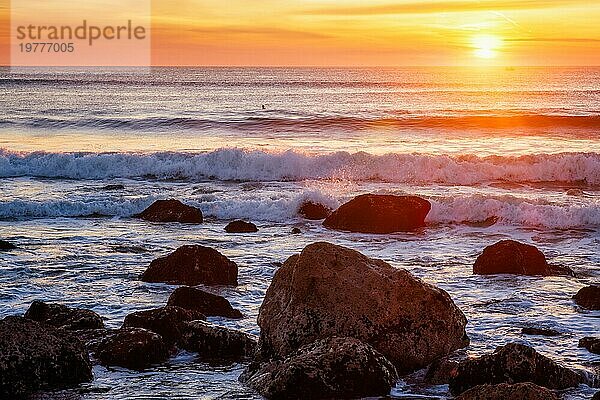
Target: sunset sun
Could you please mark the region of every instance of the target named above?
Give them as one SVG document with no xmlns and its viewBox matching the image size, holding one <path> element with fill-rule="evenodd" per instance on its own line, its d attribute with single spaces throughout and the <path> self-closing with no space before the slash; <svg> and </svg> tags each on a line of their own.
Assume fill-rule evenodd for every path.
<svg viewBox="0 0 600 400">
<path fill-rule="evenodd" d="M 471 41 L 473 49 L 474 55 L 479 58 L 488 59 L 496 58 L 498 55 L 498 50 L 502 45 L 502 41 L 499 37 L 492 35 L 478 35 L 473 37 Z"/>
</svg>

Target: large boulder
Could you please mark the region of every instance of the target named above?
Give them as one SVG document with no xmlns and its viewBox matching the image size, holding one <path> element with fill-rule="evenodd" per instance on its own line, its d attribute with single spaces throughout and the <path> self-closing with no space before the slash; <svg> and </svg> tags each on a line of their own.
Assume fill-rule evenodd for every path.
<svg viewBox="0 0 600 400">
<path fill-rule="evenodd" d="M 456 398 L 456 400 L 544 400 L 559 400 L 558 395 L 552 391 L 529 382 L 524 383 L 488 385 L 480 385 L 468 390 Z"/>
<path fill-rule="evenodd" d="M 2 240 L 0 240 L 0 251 L 4 251 L 16 249 L 17 247 L 13 244 L 9 242 Z"/>
<path fill-rule="evenodd" d="M 216 250 L 209 247 L 197 245 L 186 245 L 179 248 L 174 252 L 166 256 L 154 260 L 143 274 L 141 278 L 143 282 L 160 282 L 173 284 L 190 285 L 196 285 L 200 284 L 211 285 L 237 285 L 238 266 Z"/>
<path fill-rule="evenodd" d="M 450 389 L 452 393 L 458 394 L 478 385 L 507 383 L 511 384 L 525 382 L 531 382 L 550 389 L 560 390 L 576 386 L 584 381 L 582 376 L 544 356 L 537 353 L 535 349 L 522 344 L 511 343 L 499 347 L 491 354 L 485 355 L 478 358 L 465 360 L 460 362 L 456 374 L 450 379 Z"/>
<path fill-rule="evenodd" d="M 587 309 L 594 310 L 600 310 L 600 286 L 596 285 L 592 285 L 583 288 L 579 290 L 577 294 L 573 297 L 576 303 L 580 306 Z"/>
<path fill-rule="evenodd" d="M 92 371 L 88 354 L 79 340 L 67 332 L 60 330 L 48 325 L 20 317 L 6 317 L 0 321 L 0 398 L 12 398 L 23 397 L 34 391 L 61 389 L 92 380 Z"/>
<path fill-rule="evenodd" d="M 340 338 L 327 338 L 304 346 L 291 354 L 283 360 L 278 360 L 252 366 L 239 379 L 268 399 L 346 399 L 388 395 L 398 377 L 393 364 L 369 345 L 353 338 L 342 337 Z"/>
<path fill-rule="evenodd" d="M 543 253 L 534 246 L 522 243 L 512 240 L 503 240 L 485 248 L 482 254 L 479 255 L 474 264 L 473 269 L 474 274 L 484 275 L 503 274 L 509 274 L 528 275 L 532 276 L 539 275 L 543 276 L 556 275 L 574 275 L 572 271 L 566 267 L 551 266 L 547 262 Z"/>
<path fill-rule="evenodd" d="M 315 243 L 308 246 L 298 255 L 291 256 L 276 273 L 259 312 L 258 323 L 261 329 L 260 354 L 262 358 L 285 357 L 302 346 L 323 338 L 338 336 L 353 337 L 371 345 L 396 365 L 398 373 L 407 373 L 421 368 L 459 348 L 465 347 L 469 343 L 465 332 L 466 318 L 446 292 L 422 281 L 403 269 L 393 267 L 383 261 L 369 258 L 356 251 L 328 243 Z"/>
<path fill-rule="evenodd" d="M 25 318 L 52 325 L 56 327 L 68 330 L 97 329 L 105 328 L 102 318 L 96 313 L 90 310 L 78 308 L 73 308 L 60 304 L 47 303 L 40 301 L 34 301 L 24 315 Z"/>
<path fill-rule="evenodd" d="M 225 358 L 232 360 L 237 360 L 253 356 L 256 349 L 257 340 L 255 336 L 239 331 L 220 326 L 204 321 L 192 321 L 185 324 L 179 345 L 186 350 L 199 353 L 201 357 L 211 359 Z"/>
<path fill-rule="evenodd" d="M 225 228 L 226 233 L 254 233 L 259 231 L 256 225 L 250 222 L 239 220 L 230 222 Z"/>
<path fill-rule="evenodd" d="M 169 348 L 165 343 L 160 335 L 145 329 L 137 328 L 123 328 L 110 335 L 101 341 L 98 345 L 94 355 L 99 360 L 102 365 L 109 366 L 119 366 L 134 370 L 142 370 L 165 361 L 169 358 Z"/>
<path fill-rule="evenodd" d="M 166 305 L 179 307 L 201 313 L 207 316 L 222 316 L 222 317 L 238 319 L 243 317 L 242 313 L 238 310 L 233 308 L 226 298 L 195 288 L 189 287 L 180 287 L 171 294 Z"/>
<path fill-rule="evenodd" d="M 153 222 L 169 222 L 192 223 L 203 223 L 203 216 L 201 210 L 191 206 L 186 205 L 177 200 L 170 199 L 168 200 L 159 200 L 155 202 L 137 216 L 142 219 Z"/>
<path fill-rule="evenodd" d="M 144 328 L 160 335 L 168 343 L 175 343 L 180 340 L 185 322 L 197 320 L 206 320 L 206 316 L 198 311 L 190 310 L 179 307 L 170 306 L 160 308 L 135 312 L 126 316 L 123 324 L 123 328 Z"/>
<path fill-rule="evenodd" d="M 321 220 L 327 218 L 332 212 L 331 208 L 325 205 L 307 200 L 301 203 L 298 209 L 298 214 L 304 218 L 308 220 Z"/>
<path fill-rule="evenodd" d="M 326 218 L 323 224 L 326 228 L 353 232 L 381 234 L 408 231 L 425 226 L 424 220 L 431 208 L 431 203 L 424 199 L 414 196 L 379 195 L 366 194 L 357 197 L 344 204 Z"/>
<path fill-rule="evenodd" d="M 600 338 L 594 337 L 585 337 L 581 339 L 580 338 L 578 345 L 580 347 L 586 348 L 588 351 L 596 354 L 600 354 Z"/>
</svg>

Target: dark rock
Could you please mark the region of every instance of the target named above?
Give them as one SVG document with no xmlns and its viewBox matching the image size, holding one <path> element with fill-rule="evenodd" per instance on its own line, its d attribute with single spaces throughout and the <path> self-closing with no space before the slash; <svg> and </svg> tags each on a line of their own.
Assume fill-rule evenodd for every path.
<svg viewBox="0 0 600 400">
<path fill-rule="evenodd" d="M 560 274 L 556 267 L 549 266 L 543 253 L 533 246 L 510 240 L 503 240 L 485 248 L 483 252 L 476 260 L 473 269 L 474 274 L 487 275 L 496 274 L 540 275 L 544 276 Z"/>
<path fill-rule="evenodd" d="M 168 343 L 177 343 L 181 337 L 183 327 L 185 322 L 197 320 L 206 320 L 206 316 L 199 312 L 182 308 L 181 307 L 167 306 L 167 307 L 135 312 L 126 316 L 123 324 L 123 328 L 133 327 L 134 328 L 144 328 L 160 335 Z"/>
<path fill-rule="evenodd" d="M 69 387 L 92 380 L 92 372 L 89 357 L 81 342 L 69 333 L 41 323 L 20 317 L 7 317 L 0 321 L 0 397 L 9 399 L 25 396 L 33 391 L 61 389 Z"/>
<path fill-rule="evenodd" d="M 34 301 L 24 315 L 25 318 L 44 323 L 60 328 L 68 330 L 97 329 L 105 328 L 102 318 L 96 313 L 90 310 L 77 308 L 73 308 L 60 304 L 53 304 L 40 301 Z"/>
<path fill-rule="evenodd" d="M 0 240 L 0 251 L 12 250 L 17 248 L 16 246 L 6 241 L 2 240 Z"/>
<path fill-rule="evenodd" d="M 345 399 L 388 395 L 398 377 L 394 365 L 369 345 L 352 338 L 343 337 L 341 338 L 328 338 L 303 346 L 283 360 L 273 361 L 252 366 L 239 379 L 268 399 Z"/>
<path fill-rule="evenodd" d="M 298 228 L 296 227 L 292 229 L 291 232 L 293 234 L 300 234 L 303 232 Z"/>
<path fill-rule="evenodd" d="M 556 393 L 543 387 L 538 386 L 532 383 L 528 382 L 526 383 L 487 385 L 483 385 L 477 386 L 465 392 L 456 398 L 456 400 L 544 400 L 558 400 L 559 398 Z"/>
<path fill-rule="evenodd" d="M 597 392 L 593 395 L 592 400 L 600 400 L 600 391 Z"/>
<path fill-rule="evenodd" d="M 252 223 L 239 220 L 230 222 L 225 228 L 226 233 L 251 233 L 258 232 L 258 229 L 256 225 Z"/>
<path fill-rule="evenodd" d="M 587 309 L 594 310 L 600 310 L 600 286 L 596 285 L 592 285 L 580 289 L 574 297 L 575 302 L 580 306 Z"/>
<path fill-rule="evenodd" d="M 562 334 L 556 330 L 552 329 L 536 327 L 524 327 L 521 332 L 526 335 L 550 336 L 559 336 Z"/>
<path fill-rule="evenodd" d="M 424 199 L 413 196 L 377 195 L 368 194 L 357 197 L 341 206 L 322 222 L 325 228 L 354 232 L 381 234 L 408 231 L 425 226 L 424 220 L 431 208 L 431 203 Z"/>
<path fill-rule="evenodd" d="M 194 285 L 202 284 L 209 285 L 228 285 L 237 286 L 237 280 L 238 268 L 236 264 L 216 250 L 208 247 L 197 245 L 187 245 L 179 248 L 174 252 L 167 256 L 155 259 L 141 277 L 142 281 L 147 282 L 161 282 L 173 284 Z"/>
<path fill-rule="evenodd" d="M 309 201 L 304 201 L 300 206 L 298 210 L 298 214 L 304 218 L 310 220 L 321 220 L 327 218 L 332 213 L 332 209 L 322 204 Z"/>
<path fill-rule="evenodd" d="M 435 361 L 430 365 L 425 376 L 425 380 L 428 384 L 437 385 L 448 384 L 451 378 L 456 375 L 458 367 L 458 362 L 450 360 L 444 358 Z"/>
<path fill-rule="evenodd" d="M 125 186 L 121 184 L 110 184 L 105 186 L 101 188 L 104 190 L 110 191 L 119 190 L 124 190 L 125 188 Z"/>
<path fill-rule="evenodd" d="M 116 329 L 108 329 L 105 328 L 101 329 L 88 329 L 73 331 L 73 335 L 77 337 L 84 345 L 90 353 L 95 353 L 100 343 L 105 339 L 113 335 L 119 331 Z"/>
<path fill-rule="evenodd" d="M 218 359 L 225 358 L 229 360 L 237 360 L 249 357 L 254 355 L 256 348 L 257 339 L 252 335 L 239 331 L 220 326 L 204 321 L 192 321 L 185 324 L 182 334 L 180 345 L 183 349 L 199 353 L 201 357 L 208 359 Z"/>
<path fill-rule="evenodd" d="M 169 356 L 169 349 L 160 335 L 145 329 L 135 328 L 125 328 L 117 331 L 100 342 L 94 356 L 99 360 L 102 365 L 109 366 L 119 366 L 134 370 L 142 370 L 154 365 L 161 363 L 167 360 Z"/>
<path fill-rule="evenodd" d="M 490 384 L 531 382 L 550 389 L 560 390 L 576 386 L 583 382 L 583 377 L 567 368 L 561 366 L 550 359 L 536 352 L 533 348 L 517 343 L 512 343 L 497 348 L 493 353 L 478 358 L 460 361 L 456 376 L 451 379 L 450 384 L 451 393 L 458 394 L 478 385 Z"/>
<path fill-rule="evenodd" d="M 171 200 L 159 200 L 155 202 L 141 213 L 136 216 L 140 218 L 152 222 L 169 222 L 192 223 L 203 223 L 203 216 L 201 210 L 191 206 L 186 205 L 177 200 L 169 199 Z"/>
<path fill-rule="evenodd" d="M 587 337 L 580 339 L 578 345 L 580 347 L 586 348 L 588 351 L 596 354 L 600 354 L 600 338 L 594 337 Z"/>
<path fill-rule="evenodd" d="M 282 358 L 290 354 L 302 346 L 323 338 L 338 336 L 353 337 L 371 345 L 393 363 L 400 373 L 407 373 L 421 368 L 459 348 L 466 346 L 469 342 L 465 332 L 466 318 L 445 291 L 423 282 L 403 269 L 393 267 L 383 261 L 369 258 L 353 250 L 327 243 L 316 243 L 308 246 L 298 255 L 291 256 L 276 273 L 260 309 L 258 320 L 261 331 L 259 344 L 261 357 L 267 359 L 275 357 Z"/>
<path fill-rule="evenodd" d="M 226 298 L 198 289 L 190 287 L 179 287 L 169 297 L 167 305 L 179 307 L 201 313 L 207 316 L 220 316 L 230 318 L 238 319 L 243 317 L 242 313 L 238 310 L 233 308 Z"/>
</svg>

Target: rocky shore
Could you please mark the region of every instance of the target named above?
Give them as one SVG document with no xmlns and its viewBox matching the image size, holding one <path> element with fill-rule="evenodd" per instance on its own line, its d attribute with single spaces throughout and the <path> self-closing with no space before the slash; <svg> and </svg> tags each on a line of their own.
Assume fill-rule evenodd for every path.
<svg viewBox="0 0 600 400">
<path fill-rule="evenodd" d="M 25 398 L 35 392 L 71 388 L 93 379 L 92 364 L 142 371 L 166 363 L 181 350 L 195 353 L 204 360 L 230 360 L 247 365 L 239 380 L 267 399 L 336 399 L 387 396 L 400 378 L 422 369 L 422 380 L 449 385 L 450 393 L 458 399 L 560 399 L 563 390 L 584 384 L 593 385 L 594 379 L 566 367 L 522 344 L 510 343 L 477 358 L 466 358 L 463 350 L 470 344 L 466 331 L 467 318 L 447 292 L 381 260 L 368 257 L 350 248 L 326 242 L 308 244 L 299 254 L 292 255 L 278 268 L 266 293 L 258 315 L 259 337 L 210 322 L 207 317 L 239 319 L 246 317 L 219 293 L 220 288 L 238 286 L 238 265 L 215 248 L 192 244 L 182 246 L 170 254 L 155 259 L 140 277 L 142 281 L 176 286 L 164 306 L 128 314 L 119 329 L 106 329 L 102 316 L 90 310 L 68 307 L 62 304 L 34 301 L 23 316 L 9 316 L 0 321 L 0 398 Z M 419 230 L 426 226 L 425 219 L 431 207 L 427 200 L 412 196 L 362 195 L 334 210 L 313 202 L 300 205 L 299 214 L 311 220 L 323 220 L 323 226 L 334 231 L 378 234 Z M 485 248 L 473 262 L 473 275 L 513 274 L 543 277 L 575 275 L 568 267 L 549 264 L 541 251 L 531 245 L 511 240 L 502 240 Z M 201 211 L 174 200 L 156 202 L 138 217 L 153 223 L 179 222 L 189 224 L 203 224 Z M 599 310 L 600 288 L 592 285 L 573 294 L 572 302 L 583 310 Z M 224 229 L 229 233 L 260 233 L 259 227 L 247 221 L 233 221 Z M 553 336 L 562 333 L 540 327 L 525 327 L 524 334 Z M 599 338 L 585 337 L 578 344 L 597 355 Z"/>
</svg>

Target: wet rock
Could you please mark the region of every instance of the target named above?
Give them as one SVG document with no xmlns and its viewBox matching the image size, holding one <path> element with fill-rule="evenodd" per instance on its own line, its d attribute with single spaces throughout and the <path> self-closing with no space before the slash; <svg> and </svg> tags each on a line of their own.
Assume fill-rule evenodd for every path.
<svg viewBox="0 0 600 400">
<path fill-rule="evenodd" d="M 155 202 L 141 213 L 136 216 L 140 218 L 152 222 L 169 222 L 192 223 L 203 223 L 203 216 L 201 210 L 191 206 L 186 205 L 177 200 L 169 199 L 171 200 L 159 200 Z"/>
<path fill-rule="evenodd" d="M 580 347 L 586 348 L 588 351 L 596 354 L 600 354 L 600 338 L 594 337 L 587 337 L 580 339 L 578 345 Z"/>
<path fill-rule="evenodd" d="M 90 310 L 77 308 L 73 308 L 60 304 L 47 303 L 40 301 L 34 301 L 30 306 L 24 316 L 25 318 L 44 323 L 60 328 L 68 330 L 97 329 L 105 328 L 102 318 L 96 313 Z"/>
<path fill-rule="evenodd" d="M 3 240 L 0 240 L 0 251 L 4 251 L 16 249 L 17 247 L 11 243 L 8 242 Z"/>
<path fill-rule="evenodd" d="M 252 223 L 240 220 L 230 222 L 225 228 L 226 233 L 251 233 L 258 232 L 258 229 L 256 225 Z"/>
<path fill-rule="evenodd" d="M 459 348 L 466 346 L 469 342 L 465 332 L 466 318 L 445 291 L 423 282 L 403 269 L 393 267 L 383 261 L 369 258 L 354 250 L 327 243 L 315 243 L 308 246 L 298 255 L 291 256 L 276 273 L 260 309 L 258 323 L 261 329 L 260 344 L 260 355 L 265 359 L 287 356 L 302 346 L 323 338 L 338 336 L 353 337 L 371 345 L 393 363 L 400 373 L 407 373 L 421 368 Z"/>
<path fill-rule="evenodd" d="M 135 328 L 125 328 L 117 331 L 100 342 L 95 353 L 95 357 L 99 360 L 102 365 L 109 366 L 119 366 L 134 370 L 142 370 L 154 365 L 161 363 L 167 360 L 169 356 L 169 349 L 160 335 L 145 329 Z"/>
<path fill-rule="evenodd" d="M 492 353 L 478 358 L 460 361 L 456 376 L 451 379 L 450 384 L 451 393 L 458 394 L 478 385 L 490 384 L 531 382 L 550 389 L 560 390 L 576 386 L 583 382 L 583 377 L 567 368 L 538 353 L 533 348 L 517 343 L 512 343 L 499 347 Z"/>
<path fill-rule="evenodd" d="M 592 400 L 600 400 L 600 391 L 596 392 L 592 398 Z"/>
<path fill-rule="evenodd" d="M 103 190 L 112 191 L 120 190 L 124 190 L 125 188 L 125 186 L 121 184 L 110 184 L 102 187 Z"/>
<path fill-rule="evenodd" d="M 180 345 L 183 349 L 199 353 L 203 358 L 216 359 L 224 358 L 237 360 L 255 355 L 257 339 L 252 335 L 239 331 L 220 326 L 203 321 L 192 321 L 184 324 Z"/>
<path fill-rule="evenodd" d="M 292 229 L 291 232 L 293 234 L 300 234 L 303 232 L 298 228 L 296 227 Z"/>
<path fill-rule="evenodd" d="M 104 328 L 102 329 L 89 329 L 79 330 L 73 331 L 73 335 L 77 337 L 84 345 L 87 350 L 91 353 L 95 353 L 100 343 L 105 339 L 119 331 L 116 329 L 108 329 Z"/>
<path fill-rule="evenodd" d="M 194 285 L 202 284 L 209 285 L 228 285 L 237 286 L 237 280 L 238 268 L 236 264 L 216 250 L 209 247 L 197 245 L 186 245 L 179 248 L 174 252 L 167 256 L 155 259 L 141 277 L 141 280 L 145 282 L 160 282 L 173 284 Z"/>
<path fill-rule="evenodd" d="M 458 367 L 458 362 L 450 360 L 445 358 L 434 361 L 429 367 L 425 376 L 425 382 L 434 385 L 439 385 L 448 384 L 451 378 L 456 375 Z"/>
<path fill-rule="evenodd" d="M 143 328 L 158 334 L 168 343 L 176 343 L 181 338 L 184 322 L 199 320 L 206 320 L 206 316 L 199 312 L 179 307 L 169 306 L 159 308 L 135 312 L 126 316 L 123 324 L 123 328 Z"/>
<path fill-rule="evenodd" d="M 368 194 L 357 197 L 341 206 L 322 222 L 326 228 L 353 232 L 381 234 L 408 231 L 425 226 L 424 220 L 431 208 L 431 203 L 424 199 L 413 196 L 377 195 Z"/>
<path fill-rule="evenodd" d="M 580 306 L 587 309 L 594 310 L 600 310 L 600 286 L 596 285 L 592 285 L 580 289 L 574 297 L 575 302 Z"/>
<path fill-rule="evenodd" d="M 250 367 L 239 379 L 268 399 L 345 399 L 387 395 L 397 380 L 397 374 L 393 364 L 369 345 L 353 338 L 342 337 L 340 338 L 328 338 L 303 346 L 283 360 L 273 361 Z"/>
<path fill-rule="evenodd" d="M 552 329 L 536 327 L 524 327 L 521 332 L 526 335 L 548 336 L 559 336 L 562 334 L 556 330 Z"/>
<path fill-rule="evenodd" d="M 298 209 L 298 214 L 304 218 L 310 220 L 321 220 L 326 218 L 331 215 L 332 211 L 328 206 L 310 201 L 304 201 Z"/>
<path fill-rule="evenodd" d="M 207 316 L 220 316 L 230 318 L 238 319 L 243 317 L 242 313 L 238 310 L 233 308 L 226 298 L 198 289 L 190 287 L 180 287 L 173 292 L 169 297 L 167 305 L 172 306 L 179 307 L 201 313 Z"/>
<path fill-rule="evenodd" d="M 573 273 L 567 268 L 563 267 L 549 266 L 543 253 L 533 246 L 510 240 L 503 240 L 485 248 L 483 252 L 476 260 L 473 269 L 474 274 L 486 275 L 495 274 L 542 275 L 543 276 L 556 275 L 570 275 Z"/>
<path fill-rule="evenodd" d="M 39 390 L 62 389 L 92 380 L 92 372 L 89 357 L 81 342 L 69 333 L 41 323 L 20 317 L 6 317 L 0 321 L 0 397 L 9 399 L 25 396 L 30 393 Z"/>
<path fill-rule="evenodd" d="M 515 384 L 480 385 L 473 388 L 456 397 L 456 400 L 543 400 L 559 400 L 557 394 L 550 390 L 536 385 L 532 383 L 518 383 Z"/>
</svg>

